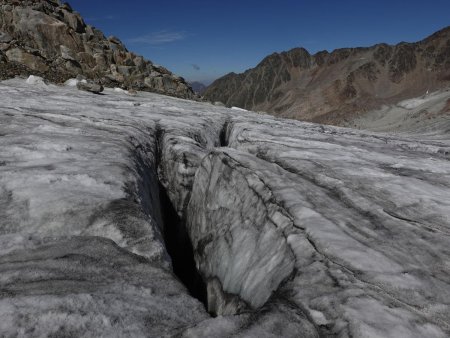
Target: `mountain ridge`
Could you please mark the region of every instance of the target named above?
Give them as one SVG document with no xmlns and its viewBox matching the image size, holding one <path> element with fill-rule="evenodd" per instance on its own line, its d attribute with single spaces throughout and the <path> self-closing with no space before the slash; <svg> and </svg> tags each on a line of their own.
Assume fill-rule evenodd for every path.
<svg viewBox="0 0 450 338">
<path fill-rule="evenodd" d="M 384 104 L 388 104 L 418 96 L 430 91 L 445 88 L 450 82 L 450 25 L 415 43 L 401 42 L 395 45 L 381 43 L 368 47 L 341 48 L 331 51 L 320 51 L 311 55 L 305 48 L 299 47 L 279 53 L 273 53 L 263 59 L 257 66 L 239 74 L 230 73 L 212 83 L 203 95 L 206 99 L 212 101 L 220 101 L 229 106 L 236 106 L 250 110 L 265 111 L 278 116 L 331 124 L 339 124 L 359 114 L 379 107 Z"/>
<path fill-rule="evenodd" d="M 190 85 L 194 92 L 200 95 L 202 95 L 206 89 L 207 87 L 205 84 L 199 81 L 192 81 L 188 83 Z"/>
</svg>

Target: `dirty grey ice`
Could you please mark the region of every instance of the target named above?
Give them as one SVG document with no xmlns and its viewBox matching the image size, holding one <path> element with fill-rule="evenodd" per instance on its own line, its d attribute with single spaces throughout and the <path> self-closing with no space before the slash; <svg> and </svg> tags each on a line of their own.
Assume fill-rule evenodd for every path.
<svg viewBox="0 0 450 338">
<path fill-rule="evenodd" d="M 106 89 L 105 95 L 95 95 L 66 86 L 57 86 L 15 78 L 0 83 L 0 333 L 6 337 L 43 336 L 112 337 L 315 337 L 333 335 L 344 337 L 449 337 L 450 325 L 450 121 L 444 121 L 436 128 L 401 134 L 384 134 L 284 120 L 260 114 L 146 93 L 131 96 L 120 90 Z M 168 239 L 178 231 L 185 231 L 192 244 L 192 256 L 204 284 L 204 305 L 173 272 L 175 261 L 166 249 Z M 178 227 L 168 234 L 166 227 Z"/>
</svg>

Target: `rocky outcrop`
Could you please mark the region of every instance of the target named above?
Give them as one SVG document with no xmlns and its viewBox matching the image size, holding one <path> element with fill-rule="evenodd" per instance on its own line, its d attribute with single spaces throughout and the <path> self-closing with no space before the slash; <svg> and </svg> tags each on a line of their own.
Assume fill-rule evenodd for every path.
<svg viewBox="0 0 450 338">
<path fill-rule="evenodd" d="M 277 116 L 334 124 L 347 123 L 360 114 L 387 104 L 393 104 L 405 99 L 420 96 L 427 92 L 445 88 L 450 84 L 450 28 L 446 28 L 417 43 L 403 43 L 393 46 L 382 44 L 367 48 L 344 48 L 331 52 L 323 51 L 311 56 L 304 48 L 298 48 L 285 52 L 270 55 L 254 68 L 240 74 L 231 73 L 217 80 L 207 88 L 203 96 L 211 102 L 220 101 L 229 106 L 235 106 L 251 110 L 268 112 Z"/>
<path fill-rule="evenodd" d="M 81 81 L 77 83 L 77 88 L 80 90 L 82 90 L 98 94 L 99 93 L 100 93 L 104 90 L 103 86 L 95 83 L 89 82 L 86 81 L 86 82 Z"/>
<path fill-rule="evenodd" d="M 193 98 L 195 94 L 183 78 L 176 76 L 163 67 L 153 64 L 141 56 L 129 51 L 117 37 L 111 36 L 107 38 L 96 28 L 85 24 L 83 18 L 66 3 L 62 4 L 57 0 L 22 1 L 8 0 L 0 0 L 0 78 L 4 79 L 18 75 L 39 75 L 57 83 L 62 83 L 81 74 L 102 85 L 157 92 L 187 98 Z"/>
</svg>

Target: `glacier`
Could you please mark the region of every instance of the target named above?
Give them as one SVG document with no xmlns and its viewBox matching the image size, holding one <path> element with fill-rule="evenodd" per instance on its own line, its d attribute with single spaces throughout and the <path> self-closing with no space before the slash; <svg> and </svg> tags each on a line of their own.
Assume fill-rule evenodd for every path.
<svg viewBox="0 0 450 338">
<path fill-rule="evenodd" d="M 173 337 L 448 337 L 450 328 L 450 121 L 444 122 L 432 133 L 378 133 L 295 121 L 143 92 L 133 95 L 107 88 L 102 96 L 80 91 L 70 86 L 57 86 L 33 80 L 11 79 L 0 83 L 0 333 L 4 337 L 26 336 Z M 187 264 L 186 255 L 191 257 L 197 275 L 188 271 L 183 278 L 173 272 Z M 205 298 L 193 297 L 192 287 L 204 288 Z"/>
</svg>

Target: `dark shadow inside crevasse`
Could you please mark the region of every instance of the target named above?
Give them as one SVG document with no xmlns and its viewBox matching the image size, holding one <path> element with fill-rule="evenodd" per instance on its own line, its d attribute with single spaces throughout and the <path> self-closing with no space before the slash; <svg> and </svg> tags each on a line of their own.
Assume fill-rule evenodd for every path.
<svg viewBox="0 0 450 338">
<path fill-rule="evenodd" d="M 207 292 L 206 285 L 196 267 L 194 256 L 193 248 L 184 222 L 178 215 L 171 202 L 163 186 L 159 186 L 160 199 L 164 233 L 164 238 L 167 250 L 172 259 L 173 271 L 181 281 L 187 288 L 191 295 L 203 303 L 207 310 Z"/>
<path fill-rule="evenodd" d="M 227 134 L 228 122 L 229 121 L 225 122 L 220 132 L 219 139 L 221 148 L 222 147 L 228 147 L 228 136 Z"/>
</svg>

